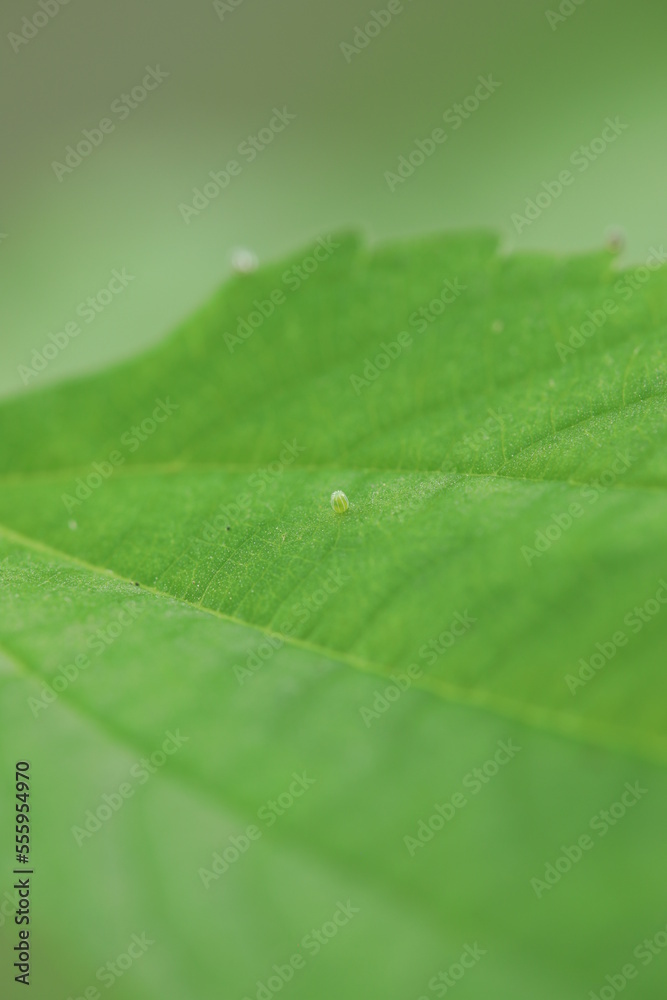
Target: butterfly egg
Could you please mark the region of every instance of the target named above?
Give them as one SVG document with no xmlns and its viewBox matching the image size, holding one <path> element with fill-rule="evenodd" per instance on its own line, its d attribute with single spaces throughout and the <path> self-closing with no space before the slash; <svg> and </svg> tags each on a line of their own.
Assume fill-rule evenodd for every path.
<svg viewBox="0 0 667 1000">
<path fill-rule="evenodd" d="M 332 493 L 331 498 L 331 506 L 336 513 L 343 513 L 347 511 L 349 507 L 349 502 L 347 497 L 344 492 L 337 490 Z"/>
<path fill-rule="evenodd" d="M 248 274 L 254 272 L 258 266 L 258 257 L 251 251 L 244 248 L 238 248 L 233 251 L 231 261 L 233 273 L 240 274 Z"/>
</svg>

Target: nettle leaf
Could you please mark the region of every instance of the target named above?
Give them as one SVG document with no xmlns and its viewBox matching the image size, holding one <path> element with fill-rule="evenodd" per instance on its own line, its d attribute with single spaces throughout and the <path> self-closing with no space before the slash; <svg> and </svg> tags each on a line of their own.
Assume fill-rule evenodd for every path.
<svg viewBox="0 0 667 1000">
<path fill-rule="evenodd" d="M 0 406 L 1 736 L 6 775 L 18 758 L 32 762 L 36 868 L 34 997 L 84 996 L 86 989 L 114 987 L 118 999 L 192 997 L 394 998 L 442 996 L 462 977 L 460 997 L 523 1000 L 599 995 L 635 969 L 633 997 L 657 997 L 667 957 L 641 943 L 665 929 L 663 829 L 667 819 L 665 638 L 667 621 L 666 281 L 659 250 L 644 270 L 617 271 L 608 253 L 568 259 L 540 255 L 500 256 L 493 238 L 473 233 L 369 250 L 352 237 L 329 237 L 292 259 L 234 279 L 196 316 L 150 354 L 87 379 L 27 393 Z M 350 509 L 337 514 L 329 501 L 333 490 L 345 491 Z M 145 936 L 129 966 L 124 959 L 133 935 Z M 14 925 L 5 918 L 0 933 L 13 945 Z"/>
</svg>

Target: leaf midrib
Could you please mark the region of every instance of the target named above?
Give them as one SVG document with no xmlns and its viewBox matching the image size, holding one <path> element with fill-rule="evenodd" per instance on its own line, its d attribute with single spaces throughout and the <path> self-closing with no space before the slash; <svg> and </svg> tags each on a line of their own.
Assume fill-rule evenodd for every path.
<svg viewBox="0 0 667 1000">
<path fill-rule="evenodd" d="M 414 681 L 413 686 L 421 691 L 438 697 L 441 701 L 471 709 L 486 711 L 495 716 L 513 720 L 539 732 L 544 732 L 621 754 L 630 755 L 667 768 L 667 741 L 630 730 L 623 731 L 618 728 L 553 709 L 505 698 L 483 688 L 469 689 L 426 675 Z M 141 583 L 140 589 L 156 597 L 177 603 L 193 611 L 280 639 L 284 644 L 296 647 L 362 672 L 389 680 L 395 675 L 382 664 L 338 650 L 334 650 L 296 637 L 283 634 L 214 609 L 195 604 L 184 598 Z M 134 581 L 110 569 L 93 564 L 17 532 L 0 522 L 0 534 L 13 543 L 86 570 L 100 576 L 111 578 L 134 587 Z M 26 670 L 45 680 L 45 675 L 26 666 Z M 96 714 L 85 708 L 92 719 Z"/>
</svg>

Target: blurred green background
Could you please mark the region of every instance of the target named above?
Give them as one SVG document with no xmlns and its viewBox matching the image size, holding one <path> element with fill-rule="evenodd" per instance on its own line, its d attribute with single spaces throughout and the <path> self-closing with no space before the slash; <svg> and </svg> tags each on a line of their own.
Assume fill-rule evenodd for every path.
<svg viewBox="0 0 667 1000">
<path fill-rule="evenodd" d="M 361 51 L 346 58 L 341 49 L 384 3 L 237 0 L 229 11 L 210 2 L 71 0 L 24 44 L 10 40 L 39 9 L 38 1 L 4 0 L 0 17 L 3 51 L 0 92 L 3 146 L 0 218 L 0 393 L 10 394 L 24 390 L 18 367 L 76 316 L 77 305 L 106 286 L 113 269 L 125 268 L 135 278 L 29 386 L 100 366 L 158 340 L 201 303 L 229 272 L 233 248 L 250 247 L 262 260 L 279 256 L 324 233 L 354 226 L 372 241 L 451 228 L 488 226 L 501 232 L 504 249 L 536 247 L 566 252 L 600 246 L 608 226 L 621 225 L 628 235 L 624 260 L 639 260 L 665 236 L 667 141 L 663 124 L 667 64 L 663 56 L 667 12 L 663 0 L 588 0 L 559 3 L 572 14 L 557 21 L 546 13 L 560 9 L 555 0 L 405 0 L 402 11 Z M 566 166 L 573 151 L 600 135 L 606 117 L 619 117 L 629 127 L 539 219 L 517 236 L 509 219 Z M 239 143 L 269 123 L 273 108 L 286 106 L 297 118 L 188 226 L 177 208 L 237 153 Z M 383 177 L 414 144 L 442 124 L 442 113 L 474 91 L 479 76 L 491 74 L 502 85 L 409 179 L 392 193 Z M 87 158 L 59 182 L 51 165 L 110 113 L 111 103 L 141 82 L 148 66 L 159 66 L 169 77 L 130 113 Z"/>
</svg>

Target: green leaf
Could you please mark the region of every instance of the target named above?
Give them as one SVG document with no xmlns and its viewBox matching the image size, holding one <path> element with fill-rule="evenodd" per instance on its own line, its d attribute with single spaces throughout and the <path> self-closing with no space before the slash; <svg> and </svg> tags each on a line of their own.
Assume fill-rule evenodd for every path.
<svg viewBox="0 0 667 1000">
<path fill-rule="evenodd" d="M 556 1000 L 597 993 L 632 962 L 635 998 L 657 997 L 667 958 L 641 945 L 665 928 L 663 836 L 667 807 L 664 653 L 667 616 L 665 407 L 667 280 L 660 267 L 620 273 L 607 253 L 572 259 L 499 255 L 492 237 L 472 233 L 369 251 L 353 237 L 328 238 L 294 259 L 234 279 L 193 319 L 151 354 L 90 378 L 18 397 L 0 406 L 1 738 L 7 783 L 16 758 L 32 761 L 35 855 L 34 997 L 83 996 L 87 987 L 108 985 L 96 973 L 144 932 L 154 943 L 111 983 L 120 998 L 262 998 L 262 986 L 295 999 L 442 997 L 465 969 L 457 994 L 471 999 Z M 328 499 L 339 488 L 349 497 L 349 511 L 337 515 Z M 16 943 L 9 920 L 0 932 Z"/>
</svg>

